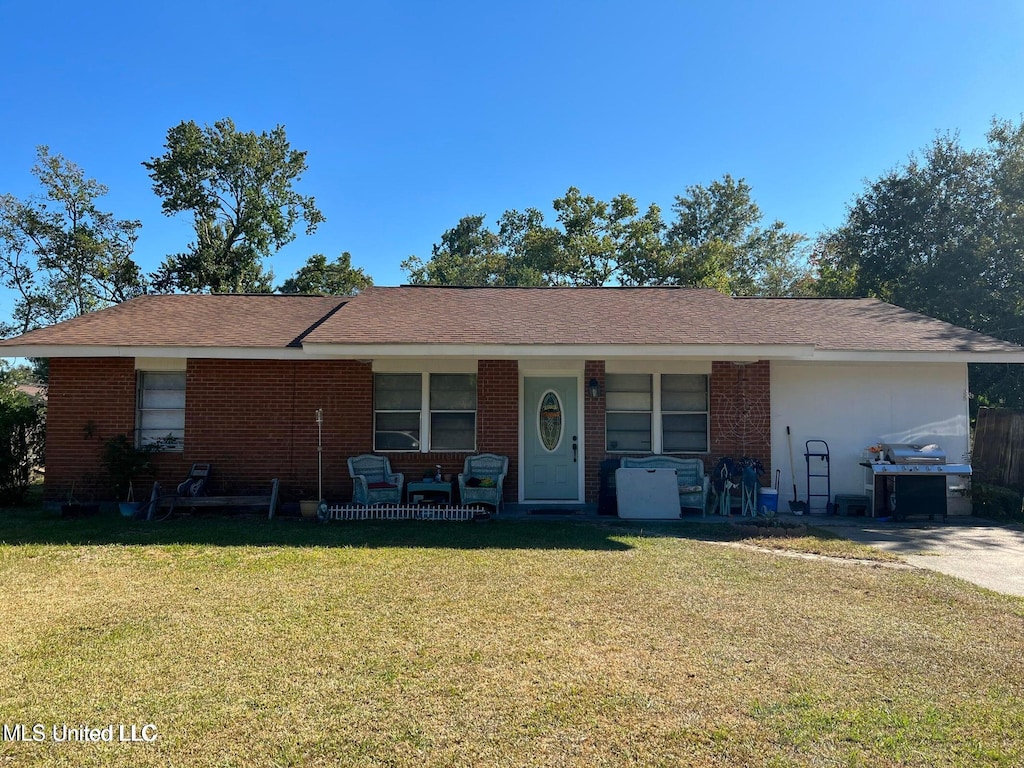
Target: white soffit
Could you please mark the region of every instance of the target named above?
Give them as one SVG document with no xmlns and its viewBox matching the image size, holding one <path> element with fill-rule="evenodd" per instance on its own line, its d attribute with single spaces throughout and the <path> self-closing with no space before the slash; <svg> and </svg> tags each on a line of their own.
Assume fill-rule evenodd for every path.
<svg viewBox="0 0 1024 768">
<path fill-rule="evenodd" d="M 187 358 L 147 357 L 135 357 L 135 369 L 138 371 L 148 371 L 152 372 L 163 371 L 185 371 L 187 364 Z"/>
<path fill-rule="evenodd" d="M 372 371 L 378 373 L 477 373 L 477 363 L 475 359 L 399 358 L 372 359 Z"/>
<path fill-rule="evenodd" d="M 712 370 L 712 360 L 679 360 L 645 359 L 611 359 L 606 362 L 605 371 L 612 374 L 627 373 L 685 374 L 710 374 Z"/>
</svg>

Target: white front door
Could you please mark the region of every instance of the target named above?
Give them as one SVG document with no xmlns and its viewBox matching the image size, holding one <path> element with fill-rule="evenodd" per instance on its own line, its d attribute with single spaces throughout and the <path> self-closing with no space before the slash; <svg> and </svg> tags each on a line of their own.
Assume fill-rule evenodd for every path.
<svg viewBox="0 0 1024 768">
<path fill-rule="evenodd" d="M 578 378 L 563 376 L 524 377 L 523 397 L 524 499 L 531 500 L 575 501 L 579 499 L 580 438 L 578 427 Z"/>
</svg>

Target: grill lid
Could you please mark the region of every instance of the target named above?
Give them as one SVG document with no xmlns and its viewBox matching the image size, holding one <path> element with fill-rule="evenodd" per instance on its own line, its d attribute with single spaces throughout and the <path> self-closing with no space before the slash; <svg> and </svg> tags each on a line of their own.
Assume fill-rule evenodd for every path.
<svg viewBox="0 0 1024 768">
<path fill-rule="evenodd" d="M 946 453 L 936 444 L 921 445 L 915 444 L 884 444 L 882 446 L 886 460 L 894 464 L 946 464 Z"/>
</svg>

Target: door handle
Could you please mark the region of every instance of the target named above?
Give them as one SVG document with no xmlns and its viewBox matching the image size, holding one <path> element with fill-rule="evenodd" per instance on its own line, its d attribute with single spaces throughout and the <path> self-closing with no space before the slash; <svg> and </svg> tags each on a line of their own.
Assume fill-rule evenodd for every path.
<svg viewBox="0 0 1024 768">
<path fill-rule="evenodd" d="M 578 457 L 578 451 L 577 436 L 574 435 L 572 438 L 572 442 L 573 458 L 574 463 L 577 463 Z"/>
</svg>

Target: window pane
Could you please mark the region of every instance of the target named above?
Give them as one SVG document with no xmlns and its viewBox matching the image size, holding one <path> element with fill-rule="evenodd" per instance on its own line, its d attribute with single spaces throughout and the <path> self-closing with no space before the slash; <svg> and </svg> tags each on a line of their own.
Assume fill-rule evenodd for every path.
<svg viewBox="0 0 1024 768">
<path fill-rule="evenodd" d="M 430 410 L 452 410 L 475 411 L 477 407 L 477 377 L 473 374 L 430 374 Z"/>
<path fill-rule="evenodd" d="M 166 451 L 174 451 L 181 450 L 183 444 L 184 434 L 184 430 L 151 430 L 139 429 L 139 442 L 140 446 L 146 446 L 157 443 Z"/>
<path fill-rule="evenodd" d="M 666 415 L 662 417 L 663 433 L 663 452 L 703 452 L 707 450 L 707 414 L 684 414 L 682 415 Z"/>
<path fill-rule="evenodd" d="M 376 450 L 418 450 L 420 445 L 419 424 L 419 413 L 392 413 L 384 412 L 375 414 L 375 423 L 374 446 Z"/>
<path fill-rule="evenodd" d="M 185 394 L 184 389 L 178 390 L 152 390 L 147 388 L 142 391 L 142 406 L 144 409 L 159 408 L 172 408 L 183 409 L 185 406 Z"/>
<path fill-rule="evenodd" d="M 662 411 L 707 411 L 707 377 L 703 375 L 667 375 L 662 375 Z"/>
<path fill-rule="evenodd" d="M 140 411 L 138 427 L 142 430 L 162 430 L 167 431 L 183 429 L 182 411 L 178 410 L 149 410 L 147 411 Z"/>
<path fill-rule="evenodd" d="M 611 392 L 645 392 L 650 393 L 652 389 L 652 378 L 651 374 L 606 374 L 606 391 Z"/>
<path fill-rule="evenodd" d="M 649 452 L 651 448 L 651 417 L 649 413 L 608 413 L 606 417 L 606 428 L 607 450 L 623 452 Z"/>
<path fill-rule="evenodd" d="M 184 391 L 185 387 L 185 372 L 147 372 L 142 373 L 146 390 L 173 390 Z"/>
<path fill-rule="evenodd" d="M 606 411 L 651 411 L 653 403 L 652 388 L 652 376 L 648 374 L 607 374 L 606 379 Z"/>
<path fill-rule="evenodd" d="M 431 442 L 430 449 L 436 451 L 471 451 L 475 449 L 476 414 L 472 412 L 466 413 L 431 413 Z"/>
<path fill-rule="evenodd" d="M 374 409 L 379 410 L 412 410 L 419 411 L 421 404 L 421 392 L 422 380 L 420 374 L 374 374 Z"/>
<path fill-rule="evenodd" d="M 651 411 L 652 407 L 652 395 L 648 393 L 618 392 L 607 391 L 606 396 L 606 410 L 613 411 Z"/>
</svg>

